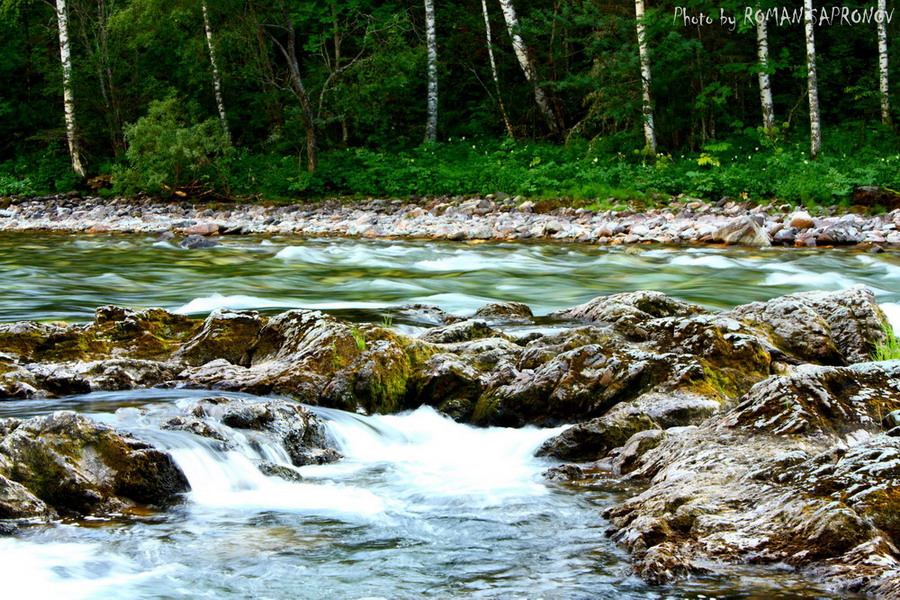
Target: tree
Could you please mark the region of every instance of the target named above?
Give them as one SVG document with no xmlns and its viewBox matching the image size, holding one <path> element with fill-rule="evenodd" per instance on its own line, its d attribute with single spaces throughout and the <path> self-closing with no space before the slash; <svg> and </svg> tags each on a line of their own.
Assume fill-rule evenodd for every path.
<svg viewBox="0 0 900 600">
<path fill-rule="evenodd" d="M 532 86 L 535 101 L 546 120 L 554 136 L 559 137 L 562 133 L 563 128 L 558 120 L 544 91 L 540 85 L 538 73 L 533 61 L 520 34 L 520 27 L 516 11 L 512 0 L 499 0 L 509 34 L 512 40 L 512 46 L 521 68 L 526 78 Z"/>
<path fill-rule="evenodd" d="M 762 18 L 757 19 L 756 28 L 758 63 L 758 80 L 762 114 L 763 127 L 766 133 L 771 133 L 774 127 L 774 109 L 769 74 L 770 67 L 768 45 L 768 35 L 765 16 L 761 14 Z"/>
<path fill-rule="evenodd" d="M 810 126 L 810 156 L 813 160 L 819 155 L 821 148 L 821 132 L 816 67 L 816 52 L 814 34 L 812 6 L 812 0 L 804 0 L 804 14 L 807 66 L 807 74 Z"/>
<path fill-rule="evenodd" d="M 503 101 L 502 94 L 496 62 L 493 48 L 492 35 L 487 0 L 481 0 L 486 33 L 486 45 L 488 53 L 492 76 L 495 86 L 498 105 L 509 137 L 514 138 L 513 130 Z"/>
<path fill-rule="evenodd" d="M 214 90 L 216 103 L 223 129 L 227 138 L 230 138 L 230 134 L 228 124 L 222 89 L 222 83 L 217 62 L 216 53 L 209 16 L 208 6 L 206 0 L 202 0 L 201 4 L 206 40 L 212 72 Z"/>
<path fill-rule="evenodd" d="M 81 179 L 87 176 L 82 160 L 79 140 L 77 136 L 75 113 L 75 101 L 72 82 L 72 67 L 68 25 L 68 14 L 66 0 L 56 0 L 55 6 L 59 41 L 60 60 L 62 68 L 63 83 L 64 114 L 68 147 L 71 160 L 72 169 Z"/>
<path fill-rule="evenodd" d="M 263 25 L 269 38 L 285 59 L 288 71 L 289 88 L 300 104 L 304 120 L 306 136 L 307 170 L 313 173 L 318 167 L 318 149 L 316 123 L 309 95 L 301 75 L 300 64 L 297 53 L 296 30 L 282 0 L 279 4 L 276 11 L 279 22 L 275 24 Z M 280 30 L 286 33 L 286 40 L 281 40 L 272 30 Z"/>
<path fill-rule="evenodd" d="M 889 66 L 888 57 L 887 34 L 886 4 L 886 0 L 878 0 L 878 10 L 882 16 L 880 20 L 876 18 L 878 37 L 879 63 L 879 85 L 882 123 L 886 125 L 891 125 L 889 94 L 888 68 Z"/>
<path fill-rule="evenodd" d="M 651 73 L 648 44 L 646 38 L 646 27 L 644 22 L 645 14 L 644 0 L 635 0 L 636 24 L 640 63 L 642 91 L 642 106 L 643 126 L 646 148 L 651 155 L 656 155 L 657 147 L 653 115 L 651 88 Z"/>
<path fill-rule="evenodd" d="M 425 0 L 426 36 L 428 72 L 428 82 L 427 101 L 428 105 L 425 138 L 425 142 L 435 142 L 437 135 L 438 101 L 437 49 L 436 40 L 436 30 L 434 0 Z"/>
</svg>

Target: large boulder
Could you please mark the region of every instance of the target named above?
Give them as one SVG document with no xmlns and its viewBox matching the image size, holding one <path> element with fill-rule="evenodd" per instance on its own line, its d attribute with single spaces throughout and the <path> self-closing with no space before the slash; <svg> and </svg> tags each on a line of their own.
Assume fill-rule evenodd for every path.
<svg viewBox="0 0 900 600">
<path fill-rule="evenodd" d="M 619 453 L 628 458 L 619 465 L 635 479 L 649 479 L 650 488 L 607 512 L 613 537 L 633 553 L 636 573 L 657 584 L 711 569 L 722 563 L 785 563 L 826 578 L 831 586 L 891 598 L 900 597 L 892 579 L 897 573 L 897 495 L 892 492 L 900 481 L 897 438 L 884 434 L 879 416 L 900 408 L 900 361 L 845 367 L 808 367 L 790 376 L 775 377 L 755 386 L 735 409 L 707 420 L 700 426 L 636 434 Z"/>
<path fill-rule="evenodd" d="M 744 216 L 733 219 L 712 233 L 712 240 L 722 242 L 728 244 L 737 244 L 758 247 L 767 247 L 771 246 L 771 241 L 768 235 L 758 223 L 750 216 Z"/>
<path fill-rule="evenodd" d="M 46 517 L 54 512 L 64 515 L 80 516 L 109 513 L 140 504 L 162 505 L 190 489 L 186 478 L 170 456 L 127 434 L 123 434 L 74 412 L 60 411 L 46 416 L 35 417 L 24 421 L 6 420 L 0 427 L 0 472 L 4 514 L 14 517 Z"/>
<path fill-rule="evenodd" d="M 884 326 L 886 317 L 879 307 L 873 292 L 864 286 L 855 286 L 845 290 L 834 292 L 814 292 L 800 293 L 737 307 L 724 315 L 738 320 L 757 330 L 761 336 L 767 336 L 773 344 L 796 362 L 810 362 L 835 365 L 867 361 L 875 345 L 885 341 Z"/>
</svg>

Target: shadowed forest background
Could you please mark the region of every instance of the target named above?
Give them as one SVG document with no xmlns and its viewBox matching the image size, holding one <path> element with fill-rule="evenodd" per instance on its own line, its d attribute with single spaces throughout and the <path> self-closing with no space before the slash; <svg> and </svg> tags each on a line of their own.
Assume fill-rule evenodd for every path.
<svg viewBox="0 0 900 600">
<path fill-rule="evenodd" d="M 757 28 L 740 18 L 733 32 L 718 23 L 719 8 L 741 17 L 746 2 L 646 2 L 644 19 L 637 20 L 635 2 L 594 0 L 478 0 L 413 2 L 222 0 L 0 0 L 0 195 L 29 195 L 92 189 L 101 194 L 155 194 L 164 196 L 289 198 L 504 193 L 566 198 L 588 204 L 686 193 L 713 200 L 723 196 L 813 204 L 846 202 L 855 185 L 900 186 L 900 137 L 896 134 L 897 93 L 882 94 L 881 79 L 897 82 L 900 72 L 892 55 L 900 21 L 887 2 L 888 71 L 881 71 L 876 23 L 816 25 L 814 42 L 823 147 L 810 157 L 809 47 L 803 24 L 768 22 L 768 63 L 761 64 Z M 769 74 L 774 120 L 765 128 L 758 74 Z M 691 26 L 673 18 L 677 7 L 714 15 L 712 25 Z M 874 2 L 817 3 L 816 8 L 875 9 Z M 643 25 L 650 79 L 643 77 L 637 24 Z M 70 72 L 61 58 L 60 9 L 66 22 Z M 760 8 L 799 8 L 792 2 L 761 2 Z M 644 124 L 651 116 L 656 148 L 649 147 Z M 80 162 L 75 165 L 67 137 L 67 126 Z M 428 5 L 433 6 L 433 36 L 429 36 Z"/>
</svg>

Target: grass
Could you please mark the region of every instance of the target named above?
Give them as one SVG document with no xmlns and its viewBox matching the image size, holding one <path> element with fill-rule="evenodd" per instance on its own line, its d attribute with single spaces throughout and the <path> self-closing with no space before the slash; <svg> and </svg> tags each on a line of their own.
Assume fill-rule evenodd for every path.
<svg viewBox="0 0 900 600">
<path fill-rule="evenodd" d="M 900 338 L 897 337 L 891 325 L 885 322 L 882 326 L 885 336 L 886 341 L 882 344 L 877 344 L 871 355 L 872 360 L 877 361 L 883 361 L 900 359 Z"/>
</svg>

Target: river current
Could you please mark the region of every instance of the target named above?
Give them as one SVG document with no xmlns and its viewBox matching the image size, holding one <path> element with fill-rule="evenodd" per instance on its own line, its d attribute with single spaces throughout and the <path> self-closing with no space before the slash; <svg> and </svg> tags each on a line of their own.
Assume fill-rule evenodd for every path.
<svg viewBox="0 0 900 600">
<path fill-rule="evenodd" d="M 602 510 L 635 493 L 636 487 L 610 476 L 581 487 L 547 483 L 540 474 L 556 462 L 532 456 L 535 448 L 560 430 L 476 428 L 458 424 L 427 408 L 400 415 L 369 417 L 314 407 L 346 459 L 332 465 L 301 467 L 302 483 L 266 477 L 254 465 L 260 459 L 283 464 L 289 461 L 281 447 L 244 439 L 235 430 L 229 450 L 186 432 L 163 431 L 159 425 L 211 391 L 137 390 L 54 399 L 0 402 L 0 416 L 26 417 L 61 409 L 75 409 L 169 450 L 189 479 L 193 491 L 168 510 L 23 528 L 13 537 L 0 537 L 0 565 L 5 597 L 85 599 L 321 599 L 506 598 L 541 599 L 836 598 L 784 567 L 738 567 L 717 578 L 698 578 L 670 587 L 652 587 L 627 574 L 628 557 L 605 537 Z M 211 250 L 187 251 L 145 236 L 46 236 L 2 234 L 0 244 L 0 321 L 47 320 L 88 321 L 98 305 L 159 306 L 200 317 L 219 307 L 277 311 L 295 307 L 318 308 L 355 320 L 381 321 L 399 305 L 423 301 L 463 315 L 492 300 L 522 301 L 540 315 L 612 292 L 656 289 L 684 300 L 721 308 L 804 290 L 844 288 L 859 282 L 871 287 L 894 320 L 900 320 L 900 255 L 839 251 L 641 248 L 637 250 L 572 246 L 234 238 Z"/>
</svg>

